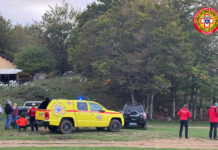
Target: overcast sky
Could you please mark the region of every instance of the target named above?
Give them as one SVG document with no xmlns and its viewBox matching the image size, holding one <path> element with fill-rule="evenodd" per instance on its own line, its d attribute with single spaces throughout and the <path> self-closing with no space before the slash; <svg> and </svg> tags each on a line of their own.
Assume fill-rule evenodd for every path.
<svg viewBox="0 0 218 150">
<path fill-rule="evenodd" d="M 53 6 L 55 3 L 59 3 L 59 4 L 63 1 L 61 0 L 0 0 L 0 12 L 3 17 L 12 21 L 13 24 L 17 24 L 28 25 L 32 23 L 34 19 L 36 21 L 37 21 L 41 20 L 41 16 L 43 15 L 46 10 L 49 10 L 48 5 L 49 5 Z M 84 10 L 88 4 L 89 4 L 96 0 L 65 0 L 65 2 L 67 2 L 71 4 L 73 6 L 82 10 Z"/>
</svg>

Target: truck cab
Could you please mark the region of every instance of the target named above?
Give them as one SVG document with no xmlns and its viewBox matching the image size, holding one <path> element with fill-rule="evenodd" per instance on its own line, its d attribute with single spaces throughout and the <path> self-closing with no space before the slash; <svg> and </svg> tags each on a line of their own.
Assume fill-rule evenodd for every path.
<svg viewBox="0 0 218 150">
<path fill-rule="evenodd" d="M 103 129 L 107 128 L 111 131 L 115 132 L 120 131 L 120 129 L 124 124 L 124 120 L 123 115 L 119 112 L 114 111 L 106 109 L 100 104 L 94 101 L 80 100 L 70 100 L 58 99 L 54 99 L 52 100 L 48 100 L 41 103 L 36 112 L 36 117 L 37 123 L 47 127 L 52 131 L 55 131 L 59 129 L 61 133 L 66 134 L 71 132 L 73 128 L 88 127 L 95 127 L 99 130 L 103 130 Z"/>
</svg>

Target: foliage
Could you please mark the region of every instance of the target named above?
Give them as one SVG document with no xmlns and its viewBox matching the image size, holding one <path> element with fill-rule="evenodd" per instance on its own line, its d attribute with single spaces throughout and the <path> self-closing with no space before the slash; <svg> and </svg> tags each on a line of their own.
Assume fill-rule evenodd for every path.
<svg viewBox="0 0 218 150">
<path fill-rule="evenodd" d="M 51 54 L 45 46 L 33 46 L 33 45 L 31 46 L 23 47 L 20 52 L 17 53 L 15 57 L 15 62 L 17 66 L 25 72 L 32 74 L 34 74 L 38 72 L 47 72 L 51 71 L 54 67 L 56 63 L 55 59 L 53 58 Z"/>
<path fill-rule="evenodd" d="M 12 41 L 11 32 L 11 23 L 10 21 L 5 19 L 4 17 L 0 15 L 0 53 L 3 55 L 7 55 L 5 56 L 12 57 L 13 55 L 13 50 L 11 48 Z"/>
<path fill-rule="evenodd" d="M 39 23 L 39 27 L 42 31 L 42 37 L 45 39 L 48 46 L 49 50 L 57 61 L 57 64 L 56 69 L 64 73 L 67 68 L 67 51 L 66 51 L 68 47 L 67 41 L 72 34 L 73 29 L 75 25 L 75 17 L 77 13 L 68 3 L 67 3 L 62 2 L 62 6 L 57 5 L 57 4 L 53 7 L 50 6 L 50 10 L 45 13 L 42 17 L 42 21 Z"/>
</svg>

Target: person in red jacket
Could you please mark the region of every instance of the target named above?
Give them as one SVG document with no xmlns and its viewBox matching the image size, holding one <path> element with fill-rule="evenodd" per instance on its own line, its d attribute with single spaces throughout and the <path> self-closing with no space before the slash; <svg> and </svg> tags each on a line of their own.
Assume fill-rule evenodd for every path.
<svg viewBox="0 0 218 150">
<path fill-rule="evenodd" d="M 28 114 L 30 117 L 30 118 L 31 131 L 34 131 L 34 125 L 36 129 L 37 132 L 38 130 L 38 126 L 35 120 L 35 116 L 36 112 L 35 103 L 33 103 L 32 106 L 28 112 Z"/>
<path fill-rule="evenodd" d="M 16 122 L 18 126 L 18 130 L 20 131 L 22 127 L 24 130 L 25 132 L 27 128 L 27 126 L 28 120 L 26 119 L 24 115 L 20 115 L 22 116 L 17 120 L 16 121 Z"/>
<path fill-rule="evenodd" d="M 214 129 L 214 140 L 217 140 L 217 130 L 218 116 L 218 112 L 217 105 L 218 105 L 216 102 L 209 110 L 208 108 L 208 113 L 210 124 L 209 138 L 212 139 L 212 133 Z"/>
<path fill-rule="evenodd" d="M 181 138 L 182 136 L 183 126 L 185 126 L 185 138 L 189 139 L 187 138 L 189 138 L 188 135 L 188 119 L 191 118 L 191 114 L 189 110 L 188 111 L 188 106 L 186 103 L 183 108 L 179 110 L 178 115 L 180 118 L 180 128 L 179 137 Z"/>
</svg>

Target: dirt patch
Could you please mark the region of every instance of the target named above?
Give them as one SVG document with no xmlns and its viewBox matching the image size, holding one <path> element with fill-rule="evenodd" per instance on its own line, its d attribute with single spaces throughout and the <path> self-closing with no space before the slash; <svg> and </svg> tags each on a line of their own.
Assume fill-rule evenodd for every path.
<svg viewBox="0 0 218 150">
<path fill-rule="evenodd" d="M 209 127 L 190 127 L 188 128 L 199 129 L 209 129 Z"/>
<path fill-rule="evenodd" d="M 86 147 L 130 147 L 151 148 L 175 148 L 202 149 L 217 149 L 218 145 L 218 141 L 202 139 L 197 139 L 193 138 L 187 139 L 180 139 L 175 138 L 171 139 L 157 139 L 147 140 L 131 141 L 125 142 L 127 141 L 108 141 L 88 140 L 59 140 L 47 141 L 27 140 L 0 140 L 0 147 L 33 147 L 31 146 L 38 147 L 64 147 L 62 146 L 69 147 L 81 147 L 79 146 Z"/>
</svg>

